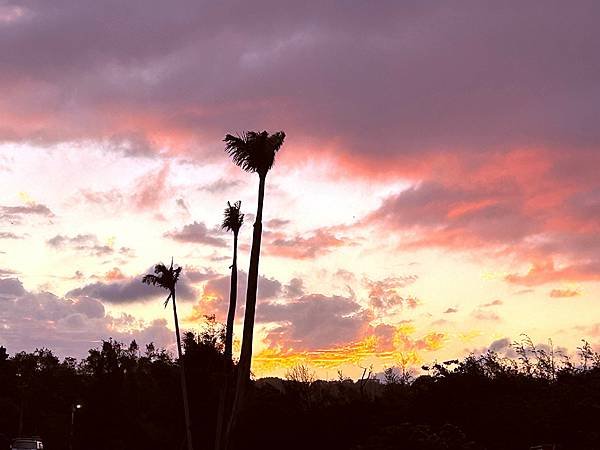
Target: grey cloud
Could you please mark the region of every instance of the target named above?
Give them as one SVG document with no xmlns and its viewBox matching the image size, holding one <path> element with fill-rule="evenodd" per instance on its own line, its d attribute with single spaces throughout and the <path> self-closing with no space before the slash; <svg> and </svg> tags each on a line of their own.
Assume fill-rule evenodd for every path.
<svg viewBox="0 0 600 450">
<path fill-rule="evenodd" d="M 31 351 L 37 348 L 50 347 L 60 356 L 84 357 L 89 349 L 97 346 L 101 339 L 113 338 L 124 341 L 135 339 L 141 344 L 153 341 L 160 347 L 171 346 L 174 340 L 172 331 L 167 328 L 167 322 L 163 319 L 158 319 L 148 324 L 142 323 L 131 317 L 117 317 L 107 316 L 101 302 L 95 299 L 83 297 L 77 299 L 63 298 L 48 292 L 32 292 L 25 290 L 18 279 L 12 281 L 0 280 L 0 341 L 12 352 L 24 350 Z M 118 331 L 125 324 L 130 331 Z"/>
<path fill-rule="evenodd" d="M 257 308 L 257 322 L 278 322 L 282 324 L 270 330 L 266 340 L 272 344 L 283 343 L 296 349 L 311 349 L 324 348 L 356 340 L 361 330 L 366 326 L 370 317 L 362 310 L 360 305 L 352 298 L 339 296 L 327 296 L 316 294 L 311 294 L 283 303 L 266 303 Z"/>
<path fill-rule="evenodd" d="M 63 249 L 79 251 L 98 257 L 112 254 L 115 250 L 113 248 L 107 245 L 101 244 L 97 237 L 92 234 L 79 234 L 72 237 L 61 235 L 59 234 L 46 241 L 50 247 L 57 249 Z"/>
<path fill-rule="evenodd" d="M 50 218 L 54 217 L 54 213 L 45 205 L 41 204 L 31 204 L 26 206 L 4 206 L 0 205 L 0 220 L 15 223 L 21 223 L 25 216 L 36 216 Z M 0 129 L 0 136 L 1 134 L 1 127 Z M 0 85 L 1 87 L 1 80 Z"/>
<path fill-rule="evenodd" d="M 242 180 L 235 180 L 219 179 L 211 183 L 202 186 L 198 189 L 212 193 L 223 193 L 229 191 L 234 188 L 238 187 L 242 184 Z"/>
<path fill-rule="evenodd" d="M 185 277 L 191 281 L 189 282 L 196 283 L 206 281 L 221 277 L 222 276 L 210 268 L 205 268 L 201 270 L 191 267 L 185 267 L 183 271 Z"/>
<path fill-rule="evenodd" d="M 285 297 L 299 297 L 305 294 L 304 284 L 302 278 L 292 278 L 289 283 L 284 286 Z"/>
<path fill-rule="evenodd" d="M 14 234 L 16 233 L 8 232 L 0 232 L 0 239 L 23 239 L 23 236 L 19 235 Z"/>
<path fill-rule="evenodd" d="M 463 147 L 483 151 L 511 146 L 546 145 L 573 148 L 597 145 L 599 134 L 594 119 L 599 115 L 597 82 L 600 72 L 596 17 L 600 8 L 595 1 L 527 3 L 511 1 L 491 5 L 471 0 L 453 4 L 385 1 L 372 5 L 337 1 L 306 4 L 264 0 L 250 3 L 235 1 L 213 2 L 182 0 L 175 9 L 168 2 L 156 0 L 126 6 L 109 1 L 61 0 L 50 3 L 40 0 L 25 4 L 10 0 L 5 7 L 22 7 L 25 14 L 0 29 L 0 53 L 7 56 L 0 67 L 4 85 L 15 84 L 7 100 L 22 117 L 39 109 L 56 116 L 36 125 L 35 131 L 4 124 L 4 139 L 56 139 L 100 137 L 133 142 L 132 148 L 158 147 L 148 132 L 121 125 L 106 136 L 116 112 L 154 111 L 159 124 L 195 135 L 198 140 L 220 138 L 225 124 L 236 129 L 264 124 L 292 130 L 302 143 L 330 139 L 332 130 L 338 130 L 346 152 L 379 156 L 428 149 Z M 32 85 L 41 92 L 33 103 L 26 88 Z"/>
<path fill-rule="evenodd" d="M 510 348 L 511 344 L 512 343 L 510 339 L 506 337 L 492 342 L 489 347 L 489 350 L 496 352 Z"/>
<path fill-rule="evenodd" d="M 112 282 L 98 281 L 70 291 L 66 294 L 66 298 L 72 298 L 89 297 L 101 300 L 108 303 L 121 304 L 152 301 L 161 296 L 166 297 L 169 293 L 156 287 L 146 285 L 141 282 L 142 274 L 139 277 L 129 278 Z M 177 299 L 185 301 L 190 301 L 195 299 L 196 293 L 184 275 L 177 285 Z"/>
<path fill-rule="evenodd" d="M 221 230 L 209 230 L 203 222 L 194 222 L 186 225 L 185 224 L 181 230 L 176 230 L 165 233 L 164 236 L 183 243 L 195 243 L 218 247 L 225 247 L 228 245 L 226 240 L 222 236 Z"/>
<path fill-rule="evenodd" d="M 26 291 L 23 286 L 19 279 L 15 278 L 5 278 L 0 280 L 0 296 L 17 296 L 24 295 Z"/>
</svg>

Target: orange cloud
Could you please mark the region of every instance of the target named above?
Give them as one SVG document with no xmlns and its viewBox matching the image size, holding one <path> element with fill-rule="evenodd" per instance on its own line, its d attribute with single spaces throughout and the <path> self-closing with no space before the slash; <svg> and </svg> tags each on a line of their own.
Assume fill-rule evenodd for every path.
<svg viewBox="0 0 600 450">
<path fill-rule="evenodd" d="M 589 264 L 573 265 L 557 268 L 552 260 L 548 260 L 534 263 L 527 273 L 522 275 L 518 274 L 510 274 L 505 277 L 505 280 L 511 283 L 527 286 L 532 286 L 544 284 L 557 281 L 593 281 L 600 280 L 600 271 L 596 264 Z"/>
<path fill-rule="evenodd" d="M 396 327 L 392 327 L 393 335 L 391 340 L 383 336 L 371 333 L 356 341 L 346 344 L 323 349 L 297 351 L 293 347 L 286 345 L 286 341 L 280 341 L 275 345 L 266 348 L 256 354 L 253 358 L 253 369 L 258 373 L 271 373 L 275 371 L 287 369 L 301 363 L 324 369 L 338 368 L 345 365 L 359 365 L 368 360 L 377 360 L 394 364 L 399 363 L 410 366 L 420 364 L 423 360 L 423 352 L 435 351 L 442 348 L 447 339 L 445 333 L 431 332 L 420 338 L 414 338 L 415 328 L 410 324 L 402 324 Z"/>
<path fill-rule="evenodd" d="M 569 298 L 579 296 L 581 295 L 579 291 L 575 290 L 567 289 L 554 289 L 550 291 L 549 296 L 553 298 Z"/>
</svg>

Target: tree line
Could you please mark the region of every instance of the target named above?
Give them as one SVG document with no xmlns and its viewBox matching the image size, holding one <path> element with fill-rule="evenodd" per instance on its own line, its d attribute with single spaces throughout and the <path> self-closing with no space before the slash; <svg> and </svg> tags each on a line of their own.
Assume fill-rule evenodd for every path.
<svg viewBox="0 0 600 450">
<path fill-rule="evenodd" d="M 336 380 L 318 380 L 308 366 L 297 366 L 289 370 L 285 379 L 265 378 L 249 382 L 245 407 L 231 436 L 231 446 L 242 449 L 287 449 L 412 450 L 483 450 L 526 449 L 539 444 L 560 444 L 562 449 L 592 450 L 600 448 L 600 356 L 586 343 L 579 347 L 576 361 L 534 346 L 525 338 L 513 345 L 516 357 L 506 358 L 493 351 L 423 366 L 423 375 L 415 377 L 397 367 L 391 367 L 377 377 L 367 375 L 354 381 L 339 373 Z M 200 333 L 183 333 L 181 361 L 151 344 L 142 349 L 134 341 L 128 345 L 112 340 L 105 341 L 80 361 L 70 358 L 60 359 L 47 349 L 9 354 L 0 346 L 0 449 L 8 449 L 8 438 L 19 433 L 43 436 L 47 450 L 65 449 L 72 433 L 74 449 L 185 449 L 187 429 L 182 408 L 179 362 L 185 364 L 192 442 L 199 448 L 209 448 L 215 441 L 224 372 L 228 359 L 225 355 L 225 327 L 211 318 Z M 76 411 L 71 429 L 71 411 L 74 404 L 82 405 Z"/>
</svg>

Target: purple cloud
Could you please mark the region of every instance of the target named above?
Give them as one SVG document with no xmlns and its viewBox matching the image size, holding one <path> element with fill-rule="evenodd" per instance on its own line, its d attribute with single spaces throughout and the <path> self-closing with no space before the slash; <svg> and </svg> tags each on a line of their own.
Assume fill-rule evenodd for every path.
<svg viewBox="0 0 600 450">
<path fill-rule="evenodd" d="M 203 222 L 198 222 L 194 221 L 193 223 L 184 225 L 182 229 L 172 231 L 165 233 L 165 236 L 180 242 L 187 243 L 195 243 L 218 247 L 226 247 L 228 244 L 224 238 L 220 237 L 223 234 L 218 230 L 209 230 Z"/>
<path fill-rule="evenodd" d="M 65 296 L 68 298 L 73 298 L 88 297 L 101 300 L 107 303 L 120 304 L 124 304 L 136 302 L 145 302 L 156 300 L 158 296 L 165 297 L 169 294 L 165 291 L 142 283 L 142 275 L 139 276 L 110 282 L 100 281 L 86 285 L 82 287 L 71 290 Z M 177 299 L 185 301 L 191 301 L 196 299 L 196 293 L 184 273 L 177 285 Z M 148 273 L 153 272 L 149 269 Z"/>
</svg>

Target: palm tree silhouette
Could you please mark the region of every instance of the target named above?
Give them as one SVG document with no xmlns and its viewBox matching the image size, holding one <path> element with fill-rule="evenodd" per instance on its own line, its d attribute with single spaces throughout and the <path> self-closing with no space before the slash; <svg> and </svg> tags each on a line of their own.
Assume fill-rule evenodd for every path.
<svg viewBox="0 0 600 450">
<path fill-rule="evenodd" d="M 232 355 L 233 329 L 237 299 L 237 256 L 238 234 L 244 220 L 244 214 L 240 213 L 241 201 L 237 201 L 232 205 L 229 201 L 224 212 L 224 217 L 222 225 L 222 229 L 233 232 L 234 237 L 233 258 L 231 268 L 230 287 L 230 299 L 226 327 L 224 355 L 224 377 L 223 384 L 221 388 L 215 437 L 215 450 L 220 450 L 223 437 L 222 432 L 226 414 L 226 405 L 230 396 L 230 387 L 232 367 L 231 368 Z"/>
<path fill-rule="evenodd" d="M 192 441 L 190 416 L 186 381 L 184 365 L 182 355 L 182 350 L 176 303 L 176 286 L 182 269 L 181 267 L 173 268 L 173 258 L 169 269 L 162 263 L 155 265 L 154 274 L 147 274 L 142 278 L 142 282 L 146 284 L 161 287 L 169 291 L 169 294 L 164 303 L 164 307 L 167 307 L 169 300 L 172 299 L 176 336 L 178 355 L 178 359 L 180 366 L 180 376 L 186 427 L 187 446 L 188 450 L 193 450 Z"/>
<path fill-rule="evenodd" d="M 237 201 L 232 205 L 229 201 L 227 207 L 224 212 L 224 217 L 222 225 L 222 229 L 233 232 L 234 237 L 233 258 L 231 267 L 230 292 L 230 297 L 226 328 L 225 344 L 224 355 L 227 360 L 231 360 L 232 355 L 233 328 L 237 299 L 237 256 L 238 234 L 244 220 L 244 214 L 240 213 L 241 201 Z"/>
<path fill-rule="evenodd" d="M 282 131 L 270 134 L 266 131 L 259 132 L 249 131 L 239 136 L 227 134 L 224 139 L 226 146 L 226 151 L 232 158 L 233 162 L 247 172 L 259 174 L 258 206 L 254 225 L 248 276 L 244 323 L 242 343 L 234 401 L 225 439 L 225 449 L 229 446 L 231 433 L 234 431 L 238 413 L 244 400 L 249 381 L 252 353 L 252 345 L 257 294 L 258 272 L 262 231 L 262 217 L 265 185 L 267 173 L 273 166 L 276 154 L 283 144 L 286 134 Z"/>
</svg>

